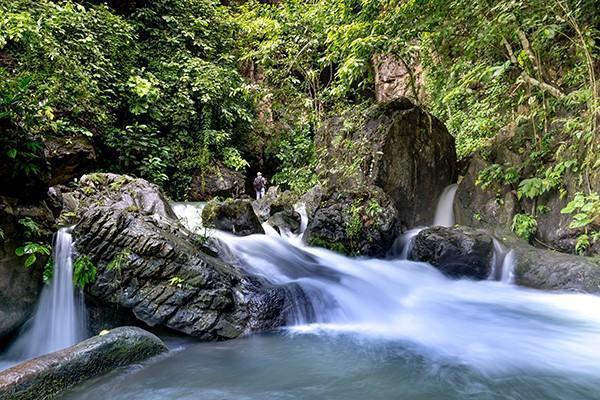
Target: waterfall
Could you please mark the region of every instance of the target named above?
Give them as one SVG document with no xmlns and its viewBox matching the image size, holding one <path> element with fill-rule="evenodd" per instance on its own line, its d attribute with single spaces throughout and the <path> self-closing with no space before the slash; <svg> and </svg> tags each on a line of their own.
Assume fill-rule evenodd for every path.
<svg viewBox="0 0 600 400">
<path fill-rule="evenodd" d="M 202 216 L 202 212 L 206 204 L 205 202 L 174 202 L 171 203 L 173 210 L 182 224 L 189 230 L 194 233 L 201 234 L 203 233 Z"/>
<path fill-rule="evenodd" d="M 449 227 L 454 225 L 455 221 L 453 209 L 454 198 L 457 190 L 458 184 L 451 184 L 445 188 L 440 196 L 436 210 L 433 226 L 442 226 Z"/>
<path fill-rule="evenodd" d="M 298 304 L 290 329 L 294 332 L 320 334 L 357 334 L 378 339 L 407 341 L 431 350 L 437 354 L 459 359 L 478 368 L 499 368 L 503 365 L 533 364 L 537 367 L 566 368 L 582 371 L 600 361 L 600 350 L 595 350 L 600 339 L 600 297 L 580 294 L 555 294 L 526 289 L 496 281 L 451 280 L 426 263 L 395 259 L 350 258 L 324 249 L 299 246 L 284 238 L 262 235 L 239 237 L 219 232 L 219 236 L 229 249 L 230 261 L 248 273 L 260 276 L 276 285 L 298 285 L 304 293 L 303 300 L 310 304 Z M 513 253 L 509 251 L 502 261 L 502 280 L 509 282 Z"/>
<path fill-rule="evenodd" d="M 84 339 L 87 335 L 86 312 L 82 293 L 77 291 L 73 283 L 72 237 L 70 228 L 62 228 L 55 234 L 53 250 L 53 275 L 51 283 L 43 288 L 34 316 L 23 327 L 20 335 L 9 349 L 4 359 L 13 360 L 21 360 L 28 359 L 59 350 L 73 345 Z"/>
<path fill-rule="evenodd" d="M 502 264 L 501 270 L 500 281 L 506 283 L 513 283 L 514 281 L 515 257 L 514 250 L 510 250 L 504 257 Z"/>
</svg>

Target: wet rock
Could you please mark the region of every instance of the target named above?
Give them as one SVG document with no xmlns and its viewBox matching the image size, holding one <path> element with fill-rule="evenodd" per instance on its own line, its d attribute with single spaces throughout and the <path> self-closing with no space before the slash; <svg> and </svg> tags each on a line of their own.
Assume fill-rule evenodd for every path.
<svg viewBox="0 0 600 400">
<path fill-rule="evenodd" d="M 201 174 L 197 174 L 193 176 L 189 194 L 189 198 L 193 201 L 203 201 L 210 200 L 216 197 L 235 197 L 244 192 L 245 177 L 243 173 L 228 168 L 221 165 L 218 165 Z"/>
<path fill-rule="evenodd" d="M 296 234 L 300 233 L 301 217 L 299 213 L 295 211 L 291 205 L 283 210 L 275 213 L 271 216 L 267 222 L 278 232 L 281 234 L 287 232 Z"/>
<path fill-rule="evenodd" d="M 438 226 L 425 229 L 419 232 L 415 238 L 408 259 L 427 262 L 437 268 L 449 277 L 458 278 L 486 279 L 491 274 L 493 253 L 493 238 L 484 231 L 461 226 L 452 228 Z"/>
<path fill-rule="evenodd" d="M 73 233 L 77 252 L 89 256 L 97 268 L 97 280 L 88 289 L 87 297 L 108 307 L 120 307 L 131 310 L 137 319 L 150 326 L 161 326 L 207 340 L 222 340 L 234 338 L 248 332 L 272 329 L 286 323 L 289 311 L 293 306 L 293 299 L 288 298 L 285 287 L 271 285 L 260 278 L 248 275 L 235 267 L 208 255 L 204 250 L 204 242 L 183 227 L 177 219 L 157 187 L 143 180 L 111 174 L 97 174 L 93 179 L 85 178 L 74 196 L 78 198 L 77 223 Z M 244 206 L 252 212 L 250 204 L 247 200 Z M 93 184 L 95 189 L 89 189 L 88 184 Z"/>
<path fill-rule="evenodd" d="M 320 185 L 316 185 L 303 195 L 299 201 L 300 204 L 304 204 L 307 216 L 309 220 L 312 220 L 316 212 L 320 205 L 323 194 L 323 187 Z"/>
<path fill-rule="evenodd" d="M 515 255 L 515 282 L 519 285 L 542 290 L 559 290 L 592 293 L 600 293 L 600 265 L 597 259 L 566 254 L 554 251 L 539 249 L 523 243 L 517 245 L 513 244 Z"/>
<path fill-rule="evenodd" d="M 27 269 L 24 265 L 24 257 L 15 256 L 15 249 L 30 241 L 49 243 L 54 229 L 54 216 L 44 202 L 27 203 L 19 199 L 0 196 L 0 338 L 15 330 L 29 318 L 34 308 L 42 286 L 42 271 L 48 257 L 40 255 L 35 263 Z"/>
<path fill-rule="evenodd" d="M 359 191 L 370 185 L 378 186 L 391 198 L 398 213 L 399 222 L 406 228 L 430 224 L 433 220 L 438 197 L 446 186 L 455 182 L 457 171 L 454 139 L 449 133 L 441 121 L 415 105 L 405 97 L 391 102 L 376 105 L 366 110 L 358 110 L 327 121 L 317 134 L 315 139 L 317 148 L 322 150 L 324 160 L 321 174 L 327 176 L 327 186 L 342 191 Z"/>
<path fill-rule="evenodd" d="M 121 327 L 112 330 L 104 335 L 93 337 L 69 348 L 36 358 L 0 372 L 0 398 L 6 400 L 52 399 L 61 392 L 84 381 L 104 374 L 118 367 L 129 365 L 166 352 L 167 348 L 162 341 L 150 333 L 136 327 Z"/>
<path fill-rule="evenodd" d="M 333 191 L 323 195 L 319 206 L 309 223 L 304 236 L 304 240 L 311 245 L 327 248 L 344 254 L 355 255 L 383 256 L 393 242 L 397 232 L 397 212 L 392 203 L 391 199 L 379 188 L 372 186 L 361 192 L 341 192 Z"/>
<path fill-rule="evenodd" d="M 244 236 L 255 234 L 264 233 L 264 230 L 256 214 L 252 205 L 252 201 L 243 199 L 229 199 L 222 202 L 212 201 L 205 206 L 202 213 L 202 220 L 205 225 L 220 230 L 234 233 L 235 235 Z"/>
<path fill-rule="evenodd" d="M 491 188 L 488 190 L 483 189 L 477 182 L 480 172 L 492 164 L 482 159 L 479 155 L 475 155 L 471 160 L 466 174 L 461 181 L 458 186 L 455 199 L 455 206 L 457 223 L 464 225 L 479 227 L 484 227 L 497 226 L 506 229 L 510 229 L 514 215 L 519 212 L 519 206 L 516 193 L 510 185 L 503 185 Z"/>
<path fill-rule="evenodd" d="M 44 141 L 46 159 L 50 166 L 51 176 L 48 185 L 52 186 L 69 182 L 74 178 L 78 177 L 94 168 L 96 164 L 97 158 L 95 150 L 90 138 L 84 136 L 66 137 L 47 137 Z"/>
</svg>

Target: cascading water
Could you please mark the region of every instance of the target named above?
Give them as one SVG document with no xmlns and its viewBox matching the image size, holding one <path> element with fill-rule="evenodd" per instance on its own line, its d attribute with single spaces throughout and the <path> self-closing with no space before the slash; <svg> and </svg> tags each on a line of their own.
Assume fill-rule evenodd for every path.
<svg viewBox="0 0 600 400">
<path fill-rule="evenodd" d="M 306 247 L 292 238 L 262 235 L 238 237 L 220 232 L 213 232 L 227 247 L 227 260 L 249 273 L 263 277 L 274 285 L 293 285 L 301 288 L 305 295 L 297 300 L 294 325 L 277 334 L 257 336 L 220 344 L 194 344 L 141 370 L 131 371 L 117 379 L 106 377 L 69 395 L 67 399 L 178 399 L 308 399 L 321 398 L 345 400 L 355 399 L 502 400 L 595 400 L 600 382 L 600 298 L 592 295 L 543 292 L 521 288 L 498 281 L 450 280 L 428 264 L 396 259 L 385 260 L 350 258 L 322 249 Z M 513 253 L 509 252 L 502 257 L 502 265 L 498 269 L 503 281 L 509 281 Z"/>
<path fill-rule="evenodd" d="M 55 234 L 53 252 L 53 275 L 51 283 L 43 289 L 34 316 L 22 327 L 22 332 L 3 358 L 9 362 L 24 360 L 55 351 L 71 346 L 82 340 L 87 336 L 86 323 L 86 314 L 83 295 L 77 292 L 73 283 L 72 237 L 70 228 L 62 228 Z"/>
<path fill-rule="evenodd" d="M 192 232 L 197 233 L 202 233 L 203 228 L 202 221 L 202 212 L 206 204 L 205 202 L 173 202 L 171 205 L 175 213 L 182 224 Z"/>
<path fill-rule="evenodd" d="M 458 186 L 457 184 L 451 184 L 445 188 L 440 196 L 436 210 L 433 226 L 442 226 L 449 227 L 454 225 L 455 221 L 453 209 L 454 198 L 457 190 Z"/>
</svg>

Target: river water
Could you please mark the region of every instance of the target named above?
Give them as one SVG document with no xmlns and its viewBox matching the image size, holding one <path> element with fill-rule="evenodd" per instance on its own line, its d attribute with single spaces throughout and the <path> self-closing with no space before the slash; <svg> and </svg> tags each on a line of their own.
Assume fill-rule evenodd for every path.
<svg viewBox="0 0 600 400">
<path fill-rule="evenodd" d="M 600 394 L 600 298 L 592 295 L 542 292 L 510 285 L 512 254 L 503 254 L 492 277 L 488 281 L 450 280 L 427 264 L 409 261 L 400 256 L 385 260 L 349 258 L 321 249 L 305 247 L 297 237 L 280 237 L 273 233 L 240 238 L 213 231 L 226 245 L 226 258 L 248 272 L 262 276 L 276 284 L 296 284 L 303 288 L 309 302 L 299 303 L 291 326 L 276 332 L 251 336 L 223 343 L 199 343 L 189 340 L 172 342 L 173 351 L 164 356 L 115 372 L 79 387 L 67 395 L 64 399 L 141 399 L 145 400 L 190 399 L 345 399 L 462 400 L 466 399 L 573 400 L 598 400 Z"/>
</svg>

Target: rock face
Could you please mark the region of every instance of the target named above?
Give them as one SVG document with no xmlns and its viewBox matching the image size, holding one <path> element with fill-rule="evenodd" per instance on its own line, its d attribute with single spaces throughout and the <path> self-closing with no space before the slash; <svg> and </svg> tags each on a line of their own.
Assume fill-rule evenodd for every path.
<svg viewBox="0 0 600 400">
<path fill-rule="evenodd" d="M 383 256 L 392 243 L 397 233 L 396 228 L 397 212 L 392 203 L 391 199 L 380 189 L 376 187 L 369 187 L 370 191 L 357 192 L 330 192 L 323 195 L 319 207 L 310 220 L 304 236 L 305 241 L 311 245 L 323 247 L 350 255 Z"/>
<path fill-rule="evenodd" d="M 75 137 L 50 137 L 45 139 L 45 157 L 50 166 L 51 175 L 49 186 L 63 184 L 89 171 L 95 166 L 97 158 L 94 147 L 90 139 L 84 136 L 79 136 Z"/>
<path fill-rule="evenodd" d="M 372 184 L 381 188 L 391 198 L 398 213 L 400 223 L 406 228 L 430 224 L 433 220 L 438 197 L 446 186 L 454 182 L 456 178 L 456 158 L 454 139 L 439 120 L 416 106 L 408 99 L 402 98 L 391 102 L 377 105 L 367 110 L 329 120 L 316 136 L 316 147 L 322 149 L 325 169 L 320 172 L 328 177 L 328 185 L 333 188 L 357 190 Z"/>
<path fill-rule="evenodd" d="M 293 305 L 287 296 L 286 287 L 270 285 L 258 278 L 246 275 L 236 268 L 207 255 L 203 250 L 203 242 L 180 224 L 157 187 L 143 180 L 111 174 L 95 174 L 81 179 L 81 187 L 72 195 L 78 199 L 77 219 L 81 222 L 73 229 L 77 253 L 88 255 L 97 267 L 97 280 L 88 290 L 88 294 L 98 303 L 130 309 L 138 319 L 151 326 L 162 326 L 207 340 L 221 340 L 234 338 L 251 331 L 267 330 L 286 323 L 289 311 Z"/>
<path fill-rule="evenodd" d="M 438 227 L 423 229 L 415 237 L 409 258 L 416 261 L 428 262 L 448 276 L 458 278 L 486 279 L 491 274 L 493 254 L 493 238 L 486 232 L 465 227 Z"/>
<path fill-rule="evenodd" d="M 22 200 L 0 196 L 0 230 L 2 234 L 0 238 L 0 337 L 5 336 L 16 329 L 29 318 L 35 306 L 42 284 L 42 269 L 48 257 L 40 256 L 35 264 L 28 268 L 24 267 L 24 257 L 17 257 L 14 250 L 28 241 L 36 241 L 49 242 L 52 235 L 54 223 L 54 217 L 44 202 L 25 204 Z"/>
<path fill-rule="evenodd" d="M 300 233 L 301 217 L 299 213 L 295 211 L 293 207 L 290 206 L 285 209 L 277 212 L 271 216 L 267 222 L 278 232 L 281 234 L 285 232 L 296 234 Z"/>
<path fill-rule="evenodd" d="M 223 202 L 211 202 L 206 205 L 202 213 L 202 220 L 205 225 L 216 229 L 233 233 L 238 236 L 245 236 L 253 234 L 265 233 L 258 218 L 253 209 L 252 201 L 244 199 L 229 199 Z"/>
<path fill-rule="evenodd" d="M 581 188 L 577 186 L 578 180 L 567 171 L 562 180 L 562 189 L 567 194 L 561 196 L 561 191 L 557 188 L 545 193 L 537 199 L 535 204 L 528 198 L 517 199 L 518 182 L 511 184 L 491 182 L 486 188 L 477 183 L 480 173 L 487 168 L 498 168 L 504 171 L 517 165 L 523 165 L 523 153 L 520 142 L 515 139 L 501 138 L 491 146 L 485 159 L 478 154 L 472 157 L 464 177 L 459 184 L 456 195 L 455 203 L 457 223 L 494 230 L 510 230 L 514 216 L 518 213 L 532 213 L 533 208 L 541 206 L 547 211 L 542 212 L 536 211 L 537 228 L 533 240 L 536 245 L 545 246 L 566 253 L 575 253 L 577 238 L 583 231 L 569 228 L 573 216 L 560 212 Z M 588 255 L 600 254 L 600 242 L 596 241 L 587 252 Z M 590 231 L 599 230 L 600 225 L 589 227 Z"/>
<path fill-rule="evenodd" d="M 221 165 L 218 165 L 208 171 L 204 174 L 193 175 L 189 196 L 192 201 L 201 201 L 210 200 L 217 196 L 222 197 L 235 197 L 244 192 L 244 188 L 245 178 L 243 173 L 235 171 Z"/>
<path fill-rule="evenodd" d="M 414 101 L 422 98 L 425 94 L 422 67 L 419 62 L 415 60 L 408 65 L 398 58 L 391 55 L 377 55 L 373 60 L 375 75 L 375 94 L 377 102 L 384 102 L 403 97 L 407 97 Z"/>
<path fill-rule="evenodd" d="M 515 246 L 515 282 L 519 285 L 542 290 L 560 290 L 591 293 L 600 293 L 600 265 L 591 258 L 565 254 L 554 251 L 544 250 L 523 244 Z"/>
<path fill-rule="evenodd" d="M 0 372 L 0 398 L 6 400 L 52 399 L 59 393 L 86 380 L 103 374 L 113 369 L 140 361 L 167 351 L 167 347 L 155 336 L 139 328 L 131 327 L 119 327 L 104 335 L 93 337 L 67 349 L 45 355 L 23 363 L 4 371 Z"/>
</svg>

